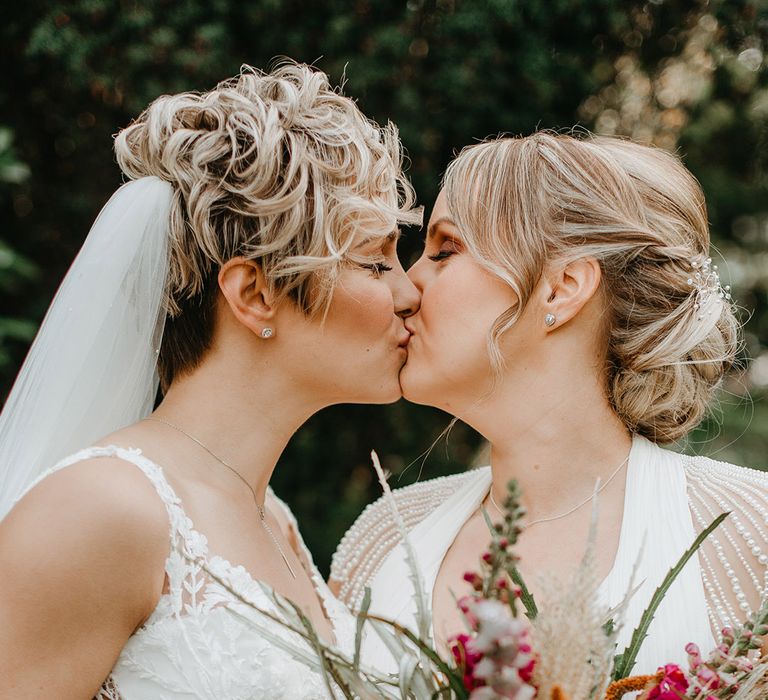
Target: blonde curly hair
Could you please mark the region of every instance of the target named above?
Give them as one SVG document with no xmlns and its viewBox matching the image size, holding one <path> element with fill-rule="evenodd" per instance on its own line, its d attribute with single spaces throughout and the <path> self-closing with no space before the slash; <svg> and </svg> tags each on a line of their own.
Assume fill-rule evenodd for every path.
<svg viewBox="0 0 768 700">
<path fill-rule="evenodd" d="M 734 361 L 738 347 L 739 325 L 727 300 L 700 319 L 696 288 L 690 284 L 692 261 L 707 258 L 710 243 L 704 195 L 697 181 L 673 154 L 618 138 L 574 136 L 542 132 L 523 138 L 501 138 L 465 148 L 449 166 L 444 183 L 448 205 L 469 250 L 482 265 L 510 285 L 520 302 L 498 318 L 489 336 L 489 352 L 496 370 L 504 363 L 499 347 L 500 336 L 518 320 L 547 264 L 593 256 L 601 265 L 603 297 L 606 309 L 604 350 L 606 391 L 612 406 L 630 430 L 662 444 L 680 439 L 701 421 L 725 372 Z"/>
<path fill-rule="evenodd" d="M 172 184 L 175 192 L 170 219 L 170 257 L 167 290 L 168 315 L 159 365 L 162 385 L 166 389 L 176 374 L 194 367 L 210 344 L 218 267 L 236 255 L 258 262 L 272 291 L 279 297 L 290 296 L 308 316 L 326 310 L 341 267 L 357 260 L 353 249 L 362 239 L 386 237 L 401 224 L 420 223 L 422 213 L 414 207 L 415 195 L 402 170 L 403 155 L 395 125 L 381 127 L 365 117 L 352 100 L 330 86 L 327 75 L 308 66 L 286 61 L 267 74 L 245 65 L 239 75 L 204 93 L 186 93 L 159 97 L 133 122 L 116 136 L 115 147 L 118 164 L 129 179 L 156 176 Z"/>
</svg>

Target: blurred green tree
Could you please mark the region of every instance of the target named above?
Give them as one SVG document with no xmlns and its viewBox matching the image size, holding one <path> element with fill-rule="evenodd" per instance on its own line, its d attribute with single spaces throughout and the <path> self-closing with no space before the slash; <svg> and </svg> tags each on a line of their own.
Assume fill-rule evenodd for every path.
<svg viewBox="0 0 768 700">
<path fill-rule="evenodd" d="M 766 75 L 763 49 L 768 18 L 760 0 L 623 0 L 484 0 L 337 1 L 255 0 L 245 3 L 228 0 L 74 0 L 18 5 L 0 28 L 0 51 L 12 69 L 0 73 L 0 110 L 16 137 L 19 160 L 27 164 L 32 176 L 0 187 L 3 222 L 0 253 L 1 314 L 22 323 L 15 336 L 1 325 L 0 377 L 6 392 L 25 351 L 29 328 L 37 324 L 100 207 L 120 181 L 111 151 L 111 136 L 160 93 L 206 89 L 247 63 L 263 68 L 280 55 L 316 64 L 358 99 L 366 114 L 397 123 L 411 159 L 410 173 L 422 201 L 429 207 L 437 193 L 440 175 L 456 150 L 473 141 L 500 132 L 529 133 L 538 128 L 566 128 L 576 123 L 680 148 L 709 194 L 718 241 L 736 261 L 765 259 L 768 242 L 768 208 L 765 195 Z M 274 486 L 293 505 L 320 566 L 325 567 L 338 537 L 376 490 L 367 455 L 375 447 L 392 473 L 399 474 L 415 459 L 400 483 L 411 481 L 422 471 L 420 457 L 449 422 L 445 413 L 401 403 L 388 407 L 336 407 L 320 413 L 298 432 L 282 459 Z M 425 462 L 424 477 L 459 470 L 471 460 L 480 440 L 469 428 L 458 425 Z M 745 275 L 737 286 L 739 301 L 757 312 L 748 325 L 748 353 L 761 358 L 768 343 L 765 278 Z M 766 420 L 749 432 L 749 462 L 765 464 Z M 673 97 L 691 81 L 673 81 L 680 64 L 696 67 L 701 59 L 712 63 L 694 74 L 699 91 Z M 723 408 L 723 442 L 744 428 L 739 405 Z M 416 231 L 408 232 L 401 248 L 405 263 L 421 245 Z M 754 381 L 746 369 L 733 381 L 740 395 Z M 4 249 L 14 259 L 2 268 Z"/>
</svg>

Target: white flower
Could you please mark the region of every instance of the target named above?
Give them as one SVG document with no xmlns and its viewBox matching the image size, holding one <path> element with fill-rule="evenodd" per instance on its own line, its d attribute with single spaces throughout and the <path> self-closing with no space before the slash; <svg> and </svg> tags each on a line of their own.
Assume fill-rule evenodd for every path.
<svg viewBox="0 0 768 700">
<path fill-rule="evenodd" d="M 493 676 L 496 671 L 496 666 L 489 658 L 484 658 L 476 664 L 473 675 L 479 678 L 487 680 Z"/>
<path fill-rule="evenodd" d="M 474 605 L 472 611 L 478 621 L 478 634 L 472 641 L 472 648 L 480 653 L 487 654 L 500 645 L 508 648 L 511 645 L 516 652 L 519 636 L 525 632 L 526 628 L 524 623 L 512 617 L 510 609 L 504 604 L 496 600 L 482 600 Z"/>
</svg>

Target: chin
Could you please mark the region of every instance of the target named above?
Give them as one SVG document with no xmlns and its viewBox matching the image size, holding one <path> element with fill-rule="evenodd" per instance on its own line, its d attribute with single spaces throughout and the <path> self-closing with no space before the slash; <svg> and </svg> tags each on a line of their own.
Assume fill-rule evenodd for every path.
<svg viewBox="0 0 768 700">
<path fill-rule="evenodd" d="M 403 394 L 397 377 L 395 377 L 391 386 L 386 391 L 382 391 L 382 394 L 379 400 L 374 403 L 388 404 L 396 402 L 403 397 Z"/>
<path fill-rule="evenodd" d="M 393 403 L 401 399 L 403 395 L 398 378 L 398 374 L 395 372 L 390 376 L 380 378 L 380 382 L 377 387 L 372 381 L 367 384 L 371 387 L 371 391 L 353 401 L 354 403 L 375 404 L 388 404 Z"/>
<path fill-rule="evenodd" d="M 424 386 L 423 381 L 418 381 L 424 377 L 419 375 L 414 367 L 406 363 L 400 373 L 400 385 L 403 397 L 410 402 L 425 405 L 435 405 L 426 399 L 426 395 L 432 392 L 427 391 L 428 387 Z"/>
</svg>

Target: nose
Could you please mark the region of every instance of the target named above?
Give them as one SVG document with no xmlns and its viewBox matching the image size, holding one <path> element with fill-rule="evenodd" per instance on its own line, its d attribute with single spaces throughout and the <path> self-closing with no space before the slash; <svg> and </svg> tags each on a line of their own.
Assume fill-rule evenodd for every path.
<svg viewBox="0 0 768 700">
<path fill-rule="evenodd" d="M 395 312 L 401 318 L 409 317 L 417 312 L 420 306 L 421 296 L 420 292 L 406 274 L 402 267 L 398 266 L 396 280 L 393 293 L 395 304 Z"/>
<path fill-rule="evenodd" d="M 424 254 L 418 258 L 416 262 L 411 265 L 407 272 L 407 277 L 417 290 L 419 294 L 422 294 L 425 286 L 425 271 L 423 263 L 424 259 Z"/>
</svg>

